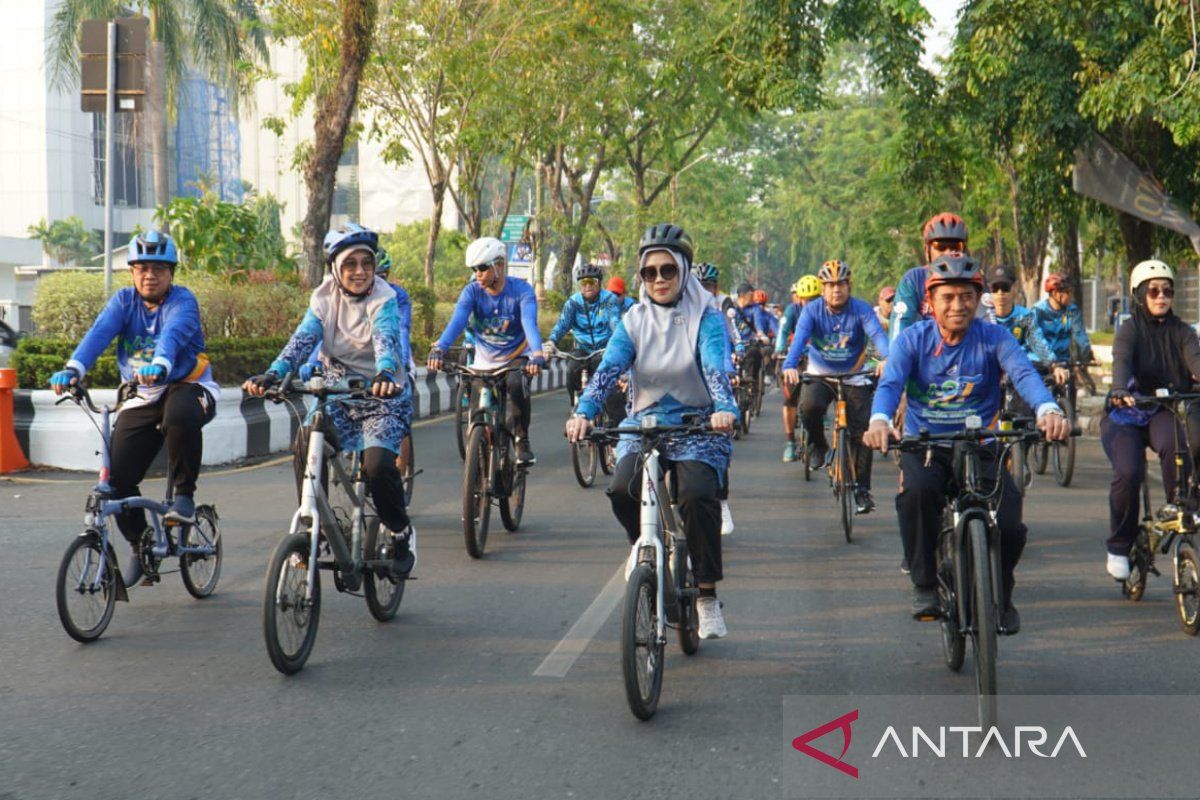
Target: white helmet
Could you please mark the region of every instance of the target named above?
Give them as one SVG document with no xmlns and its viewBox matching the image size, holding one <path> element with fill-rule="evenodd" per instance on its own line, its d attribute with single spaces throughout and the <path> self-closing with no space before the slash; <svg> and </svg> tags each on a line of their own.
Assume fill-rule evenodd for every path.
<svg viewBox="0 0 1200 800">
<path fill-rule="evenodd" d="M 465 252 L 465 265 L 471 268 L 484 265 L 490 265 L 498 259 L 506 258 L 507 248 L 500 240 L 494 237 L 482 237 L 470 243 Z"/>
<path fill-rule="evenodd" d="M 1151 259 L 1140 262 L 1133 268 L 1130 279 L 1130 292 L 1135 292 L 1142 283 L 1152 279 L 1167 279 L 1174 282 L 1175 278 L 1174 270 L 1161 260 Z"/>
</svg>

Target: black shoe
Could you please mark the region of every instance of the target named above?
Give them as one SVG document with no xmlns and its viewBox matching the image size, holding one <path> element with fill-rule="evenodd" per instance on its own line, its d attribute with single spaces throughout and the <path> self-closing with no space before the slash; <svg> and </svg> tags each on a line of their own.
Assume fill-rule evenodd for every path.
<svg viewBox="0 0 1200 800">
<path fill-rule="evenodd" d="M 818 445 L 810 445 L 809 456 L 809 465 L 811 470 L 816 470 L 824 467 L 830 450 L 827 446 L 823 447 Z"/>
<path fill-rule="evenodd" d="M 914 587 L 913 591 L 912 612 L 914 619 L 925 621 L 940 619 L 942 615 L 941 605 L 935 589 L 931 588 Z"/>
<path fill-rule="evenodd" d="M 902 574 L 909 575 L 911 572 L 910 564 L 907 558 L 903 558 L 900 565 L 900 570 Z"/>
<path fill-rule="evenodd" d="M 1006 605 L 1001 615 L 1000 626 L 1000 632 L 1005 635 L 1014 635 L 1020 631 L 1021 623 L 1019 613 L 1010 600 Z"/>
<path fill-rule="evenodd" d="M 536 464 L 536 457 L 529 445 L 527 440 L 523 439 L 519 439 L 517 443 L 517 466 L 528 467 Z"/>
<path fill-rule="evenodd" d="M 861 488 L 855 491 L 856 507 L 856 513 L 861 515 L 869 513 L 876 508 L 875 504 L 869 490 Z"/>
</svg>

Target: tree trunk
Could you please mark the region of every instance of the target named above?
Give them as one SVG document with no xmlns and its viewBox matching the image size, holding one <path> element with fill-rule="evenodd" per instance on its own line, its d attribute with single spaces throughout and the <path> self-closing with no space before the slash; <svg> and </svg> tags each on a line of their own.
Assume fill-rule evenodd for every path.
<svg viewBox="0 0 1200 800">
<path fill-rule="evenodd" d="M 375 0 L 341 0 L 340 61 L 336 83 L 328 92 L 317 99 L 314 122 L 314 146 L 305 170 L 308 206 L 303 223 L 303 240 L 306 263 L 302 276 L 305 286 L 316 286 L 322 279 L 324 262 L 323 239 L 329 225 L 338 164 L 356 105 L 360 80 L 370 52 L 377 7 Z"/>
<path fill-rule="evenodd" d="M 1062 272 L 1066 274 L 1073 289 L 1077 302 L 1081 302 L 1083 296 L 1081 283 L 1082 279 L 1079 252 L 1079 221 L 1078 216 L 1072 216 L 1065 223 L 1060 242 L 1060 247 L 1062 255 Z"/>
<path fill-rule="evenodd" d="M 154 196 L 153 203 L 163 209 L 170 201 L 170 179 L 168 151 L 166 100 L 166 81 L 164 48 L 162 42 L 154 41 L 149 44 L 148 103 Z M 168 231 L 168 220 L 164 217 L 160 225 L 164 232 Z"/>
<path fill-rule="evenodd" d="M 1127 263 L 1125 269 L 1121 274 L 1126 276 L 1131 268 L 1141 261 L 1151 258 L 1153 254 L 1153 244 L 1152 240 L 1153 228 L 1152 224 L 1134 216 L 1118 211 L 1118 225 L 1125 248 Z"/>
<path fill-rule="evenodd" d="M 435 282 L 434 268 L 437 242 L 440 235 L 446 190 L 444 183 L 439 183 L 432 186 L 433 201 L 424 259 L 424 265 L 425 285 L 430 288 L 434 288 Z M 426 334 L 431 335 L 431 331 Z"/>
</svg>

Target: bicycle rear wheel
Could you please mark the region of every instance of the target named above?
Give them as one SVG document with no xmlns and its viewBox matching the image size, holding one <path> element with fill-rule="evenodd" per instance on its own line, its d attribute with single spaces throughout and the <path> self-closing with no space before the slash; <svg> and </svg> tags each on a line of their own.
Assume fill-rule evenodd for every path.
<svg viewBox="0 0 1200 800">
<path fill-rule="evenodd" d="M 1008 467 L 1014 483 L 1019 493 L 1024 495 L 1026 487 L 1026 449 L 1023 442 L 1018 441 L 1009 449 Z"/>
<path fill-rule="evenodd" d="M 1072 480 L 1075 463 L 1076 449 L 1076 437 L 1069 437 L 1066 441 L 1053 443 L 1053 454 L 1055 477 L 1058 484 L 1064 487 L 1069 486 Z M 1065 417 L 1075 425 L 1075 410 L 1069 396 L 1064 396 L 1061 401 Z"/>
<path fill-rule="evenodd" d="M 411 433 L 401 442 L 401 450 L 398 459 L 402 480 L 405 508 L 411 504 L 413 495 L 416 470 L 415 465 L 415 445 Z"/>
<path fill-rule="evenodd" d="M 986 525 L 979 518 L 968 521 L 967 534 L 971 556 L 971 571 L 973 592 L 971 614 L 974 626 L 974 633 L 979 722 L 982 727 L 987 728 L 995 724 L 997 717 L 997 680 L 996 669 L 997 647 L 997 610 L 992 597 L 992 574 Z"/>
<path fill-rule="evenodd" d="M 514 468 L 514 473 L 512 477 L 512 488 L 508 495 L 500 500 L 500 510 L 502 522 L 507 531 L 516 532 L 520 526 L 525 502 L 527 471 L 523 468 Z"/>
<path fill-rule="evenodd" d="M 489 449 L 484 425 L 478 425 L 472 431 L 468 440 L 462 495 L 462 514 L 464 538 L 467 552 L 470 557 L 477 559 L 482 557 L 486 546 L 491 506 L 489 490 L 490 477 L 489 470 Z"/>
<path fill-rule="evenodd" d="M 573 472 L 577 481 L 582 488 L 588 488 L 594 485 L 598 463 L 600 457 L 597 446 L 591 440 L 569 444 Z"/>
<path fill-rule="evenodd" d="M 180 565 L 181 577 L 188 592 L 197 599 L 208 597 L 214 592 L 219 579 L 221 570 L 223 551 L 221 535 L 217 523 L 218 518 L 215 509 L 210 505 L 201 505 L 196 508 L 196 524 L 186 526 L 181 536 L 181 546 L 212 546 L 215 552 L 207 555 L 193 554 L 184 554 L 180 556 Z"/>
<path fill-rule="evenodd" d="M 658 640 L 656 628 L 658 618 L 656 577 L 650 565 L 642 563 L 635 568 L 628 579 L 622 612 L 622 628 L 621 647 L 622 669 L 628 704 L 633 714 L 643 721 L 651 718 L 656 711 L 661 691 L 664 654 L 664 644 Z"/>
<path fill-rule="evenodd" d="M 1145 528 L 1139 530 L 1138 536 L 1128 555 L 1130 574 L 1125 580 L 1120 582 L 1123 595 L 1131 601 L 1137 602 L 1143 597 L 1152 561 L 1152 556 L 1148 548 Z"/>
<path fill-rule="evenodd" d="M 61 560 L 56 583 L 56 604 L 60 620 L 66 632 L 77 641 L 90 644 L 102 635 L 111 621 L 114 612 L 116 596 L 116 558 L 110 545 L 104 563 L 104 574 L 100 581 L 95 580 L 101 561 L 102 550 L 100 536 L 92 530 L 72 539 Z"/>
<path fill-rule="evenodd" d="M 1200 563 L 1195 548 L 1188 542 L 1180 544 L 1177 553 L 1177 567 L 1175 573 L 1175 597 L 1181 625 L 1185 633 L 1195 636 L 1200 629 Z"/>
<path fill-rule="evenodd" d="M 292 534 L 281 540 L 273 553 L 267 569 L 263 615 L 265 643 L 271 662 L 280 672 L 291 675 L 302 669 L 314 646 L 318 628 L 320 609 L 320 571 L 313 573 L 313 595 L 310 603 L 306 598 L 309 570 L 317 567 L 310 562 L 310 536 L 306 534 Z"/>
<path fill-rule="evenodd" d="M 680 607 L 676 632 L 679 646 L 684 655 L 694 655 L 698 650 L 700 642 L 698 627 L 698 617 L 696 608 L 697 596 L 693 595 L 685 597 L 683 591 L 695 592 L 697 588 L 693 572 L 689 567 L 686 545 L 682 545 L 672 556 L 672 573 L 680 572 L 684 578 L 677 582 L 680 591 L 678 600 Z"/>
<path fill-rule="evenodd" d="M 1034 472 L 1039 475 L 1045 474 L 1048 465 L 1049 457 L 1049 444 L 1043 441 L 1033 443 L 1031 452 L 1033 469 Z"/>
<path fill-rule="evenodd" d="M 367 568 L 363 583 L 363 595 L 371 615 L 380 622 L 390 621 L 396 615 L 401 603 L 407 581 L 394 576 L 391 569 L 387 567 Z M 387 535 L 381 536 L 382 527 L 378 517 L 372 516 L 367 518 L 364 531 L 362 547 L 365 559 L 374 560 L 390 557 L 391 550 Z"/>
<path fill-rule="evenodd" d="M 807 483 L 812 480 L 812 469 L 809 456 L 809 451 L 810 443 L 808 438 L 807 429 L 800 423 L 800 457 L 803 464 L 803 471 L 804 479 Z"/>
</svg>

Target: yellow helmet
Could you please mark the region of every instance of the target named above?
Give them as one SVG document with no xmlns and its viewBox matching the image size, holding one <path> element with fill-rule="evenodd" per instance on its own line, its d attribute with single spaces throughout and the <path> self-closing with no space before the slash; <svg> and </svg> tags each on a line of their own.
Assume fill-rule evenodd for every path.
<svg viewBox="0 0 1200 800">
<path fill-rule="evenodd" d="M 791 292 L 798 295 L 801 299 L 811 299 L 821 294 L 822 285 L 819 279 L 815 275 L 807 274 L 797 280 L 791 288 Z"/>
</svg>

